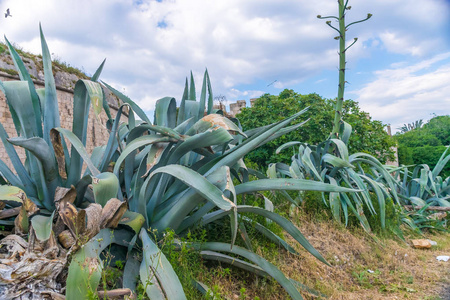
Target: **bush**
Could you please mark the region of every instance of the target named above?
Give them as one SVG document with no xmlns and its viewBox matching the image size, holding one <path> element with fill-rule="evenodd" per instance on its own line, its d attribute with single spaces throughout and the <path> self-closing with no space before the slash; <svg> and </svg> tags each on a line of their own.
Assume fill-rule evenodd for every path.
<svg viewBox="0 0 450 300">
<path fill-rule="evenodd" d="M 450 144 L 450 115 L 446 115 L 442 116 L 436 116 L 427 123 L 423 127 L 412 130 L 402 134 L 394 135 L 398 143 L 398 149 L 399 163 L 404 165 L 419 164 L 426 164 L 433 168 L 445 150 L 446 146 Z M 441 176 L 444 178 L 450 176 L 450 166 L 448 163 L 441 172 Z"/>
<path fill-rule="evenodd" d="M 303 118 L 296 123 L 309 119 L 305 124 L 296 130 L 277 139 L 257 149 L 248 155 L 247 159 L 256 163 L 261 166 L 276 162 L 290 163 L 292 152 L 285 152 L 275 155 L 275 150 L 284 143 L 291 141 L 300 141 L 313 145 L 325 141 L 332 129 L 332 122 L 334 111 L 335 101 L 323 98 L 317 94 L 313 93 L 305 95 L 299 94 L 291 90 L 286 89 L 277 96 L 266 94 L 257 99 L 252 108 L 245 108 L 237 116 L 244 130 L 248 130 L 273 123 L 279 121 L 296 112 L 309 107 Z M 393 152 L 390 147 L 394 146 L 394 141 L 384 130 L 384 125 L 379 121 L 372 120 L 367 113 L 361 110 L 357 102 L 350 100 L 345 100 L 343 106 L 343 117 L 352 127 L 353 131 L 349 144 L 349 149 L 352 153 L 361 152 L 371 154 L 383 162 L 393 158 Z"/>
</svg>

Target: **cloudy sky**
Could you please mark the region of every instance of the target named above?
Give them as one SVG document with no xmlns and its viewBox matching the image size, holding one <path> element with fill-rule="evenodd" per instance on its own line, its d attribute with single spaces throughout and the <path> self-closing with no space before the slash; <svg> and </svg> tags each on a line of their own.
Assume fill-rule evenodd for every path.
<svg viewBox="0 0 450 300">
<path fill-rule="evenodd" d="M 185 79 L 191 69 L 199 86 L 206 67 L 209 71 L 215 96 L 224 95 L 229 102 L 257 97 L 264 93 L 279 94 L 285 87 L 303 94 L 314 92 L 326 98 L 333 98 L 337 96 L 338 62 L 336 33 L 315 16 L 336 15 L 337 1 L 331 0 L 83 0 L 0 0 L 0 13 L 10 9 L 12 17 L 0 18 L 0 33 L 25 50 L 40 54 L 39 30 L 37 25 L 41 22 L 51 53 L 57 58 L 92 74 L 103 59 L 107 60 L 101 79 L 122 91 L 141 105 L 151 116 L 156 100 L 165 96 L 172 96 L 179 100 L 182 94 Z M 346 34 L 348 40 L 358 37 L 358 41 L 347 53 L 347 86 L 345 98 L 355 100 L 376 119 L 391 124 L 394 128 L 419 119 L 428 120 L 434 115 L 450 114 L 450 0 L 350 0 L 351 9 L 347 15 L 348 22 L 357 21 L 372 12 L 373 16 L 369 21 L 350 27 Z"/>
</svg>

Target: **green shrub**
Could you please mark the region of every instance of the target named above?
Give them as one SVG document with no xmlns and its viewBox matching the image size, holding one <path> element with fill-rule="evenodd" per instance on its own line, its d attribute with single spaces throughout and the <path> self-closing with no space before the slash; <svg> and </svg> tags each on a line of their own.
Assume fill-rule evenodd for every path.
<svg viewBox="0 0 450 300">
<path fill-rule="evenodd" d="M 399 163 L 403 165 L 420 164 L 425 164 L 433 168 L 439 159 L 441 154 L 445 151 L 445 146 L 449 146 L 450 142 L 450 116 L 446 115 L 441 116 L 435 116 L 427 123 L 420 127 L 401 134 L 396 134 L 395 139 L 397 140 L 398 146 Z M 450 176 L 450 165 L 446 165 L 440 174 L 444 177 Z"/>
<path fill-rule="evenodd" d="M 411 151 L 412 160 L 412 164 L 426 164 L 432 169 L 435 167 L 440 158 L 442 154 L 447 148 L 444 146 L 422 146 L 424 147 L 409 148 L 409 151 Z M 442 170 L 440 175 L 444 178 L 450 176 L 450 164 L 447 164 Z"/>
<path fill-rule="evenodd" d="M 278 147 L 289 141 L 301 141 L 312 145 L 320 143 L 327 138 L 332 129 L 332 121 L 335 101 L 323 98 L 316 94 L 302 95 L 286 89 L 277 96 L 266 94 L 257 99 L 250 108 L 245 108 L 237 116 L 244 129 L 248 130 L 273 123 L 281 120 L 298 111 L 308 107 L 308 111 L 304 115 L 304 119 L 295 122 L 299 123 L 308 118 L 305 124 L 294 131 L 264 145 L 249 154 L 246 159 L 264 167 L 271 163 L 280 162 L 289 164 L 293 152 L 274 153 Z M 394 140 L 385 132 L 383 123 L 367 118 L 367 113 L 361 110 L 357 102 L 347 99 L 343 104 L 343 116 L 353 129 L 349 144 L 349 152 L 363 152 L 373 155 L 383 162 L 393 158 L 393 152 L 391 147 L 395 145 Z"/>
</svg>

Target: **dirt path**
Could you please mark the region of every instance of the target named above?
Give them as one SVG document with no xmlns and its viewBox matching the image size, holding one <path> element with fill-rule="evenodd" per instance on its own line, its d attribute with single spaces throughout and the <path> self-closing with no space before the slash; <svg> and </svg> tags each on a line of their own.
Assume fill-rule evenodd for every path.
<svg viewBox="0 0 450 300">
<path fill-rule="evenodd" d="M 450 300 L 450 262 L 438 261 L 436 257 L 442 255 L 450 255 L 450 234 L 437 234 L 424 236 L 438 243 L 430 249 L 413 249 L 411 239 L 406 236 L 406 243 L 399 240 L 372 238 L 364 232 L 332 225 L 328 222 L 321 222 L 299 219 L 297 223 L 303 233 L 311 243 L 331 264 L 331 268 L 321 264 L 317 264 L 311 256 L 307 254 L 298 258 L 291 258 L 290 262 L 284 266 L 284 271 L 300 281 L 330 296 L 330 299 L 420 299 L 443 299 Z"/>
<path fill-rule="evenodd" d="M 450 285 L 447 286 L 447 287 L 443 289 L 443 290 L 440 294 L 441 300 L 450 300 Z"/>
<path fill-rule="evenodd" d="M 436 257 L 442 255 L 450 255 L 450 234 L 436 234 L 423 237 L 405 237 L 407 241 L 395 240 L 391 237 L 386 239 L 369 235 L 359 228 L 353 228 L 349 229 L 328 220 L 320 221 L 305 215 L 300 214 L 292 219 L 305 237 L 326 259 L 330 263 L 331 267 L 320 262 L 296 243 L 289 235 L 285 235 L 288 242 L 296 247 L 299 255 L 290 254 L 279 248 L 278 255 L 270 256 L 273 251 L 258 247 L 255 252 L 267 258 L 281 269 L 284 274 L 308 287 L 327 295 L 329 300 L 358 300 L 362 299 L 373 300 L 410 299 L 437 300 L 450 300 L 450 262 L 437 261 Z M 246 277 L 245 291 L 246 299 L 276 300 L 289 298 L 279 285 L 263 281 L 255 277 Z M 213 286 L 217 285 L 223 291 L 224 295 L 232 299 L 238 299 L 243 282 L 215 274 L 209 276 Z M 432 249 L 414 249 L 411 242 L 411 238 L 429 238 L 438 243 Z M 305 299 L 317 299 L 306 293 L 302 293 Z"/>
</svg>

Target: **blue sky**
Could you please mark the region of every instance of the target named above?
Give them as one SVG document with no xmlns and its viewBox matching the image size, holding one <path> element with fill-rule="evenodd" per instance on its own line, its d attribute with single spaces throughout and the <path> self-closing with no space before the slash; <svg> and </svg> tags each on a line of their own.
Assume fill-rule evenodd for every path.
<svg viewBox="0 0 450 300">
<path fill-rule="evenodd" d="M 279 94 L 285 87 L 303 94 L 314 92 L 326 98 L 335 98 L 337 93 L 338 63 L 336 33 L 315 16 L 335 15 L 337 11 L 337 0 L 213 0 L 158 0 L 94 0 L 0 0 L 0 12 L 10 8 L 12 18 L 0 18 L 0 33 L 25 50 L 40 54 L 38 25 L 41 21 L 50 50 L 54 57 L 85 70 L 88 74 L 94 72 L 103 59 L 108 59 L 101 78 L 134 99 L 152 116 L 156 100 L 165 96 L 172 96 L 179 100 L 183 90 L 185 77 L 192 70 L 199 86 L 206 66 L 210 74 L 215 95 L 225 95 L 229 102 L 257 97 L 264 93 Z M 345 98 L 356 100 L 373 118 L 389 124 L 394 128 L 419 119 L 429 120 L 433 115 L 450 114 L 450 0 L 350 0 L 351 9 L 346 16 L 349 22 L 364 18 L 369 12 L 374 15 L 369 21 L 350 27 L 347 33 L 348 40 L 358 37 L 358 41 L 347 53 L 347 86 Z"/>
</svg>

